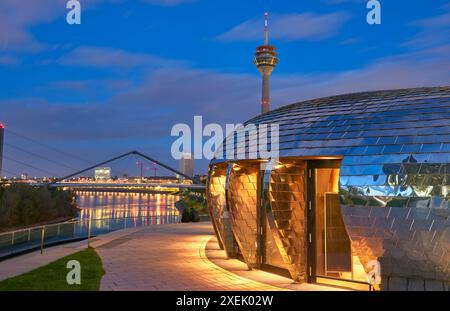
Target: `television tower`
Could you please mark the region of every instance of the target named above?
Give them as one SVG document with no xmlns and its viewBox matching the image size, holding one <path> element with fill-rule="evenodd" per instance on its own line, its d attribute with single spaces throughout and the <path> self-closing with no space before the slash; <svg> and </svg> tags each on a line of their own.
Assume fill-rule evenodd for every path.
<svg viewBox="0 0 450 311">
<path fill-rule="evenodd" d="M 268 13 L 265 13 L 265 32 L 264 45 L 257 47 L 256 52 L 254 58 L 254 62 L 260 72 L 262 76 L 262 103 L 261 101 L 262 113 L 270 112 L 270 85 L 269 83 L 271 75 L 279 60 L 275 51 L 275 47 L 269 45 L 268 26 Z"/>
</svg>

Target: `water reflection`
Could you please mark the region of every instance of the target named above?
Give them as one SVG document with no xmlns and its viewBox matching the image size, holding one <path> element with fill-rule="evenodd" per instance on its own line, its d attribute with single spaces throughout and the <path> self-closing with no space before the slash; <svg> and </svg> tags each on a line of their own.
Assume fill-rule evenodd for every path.
<svg viewBox="0 0 450 311">
<path fill-rule="evenodd" d="M 55 244 L 77 240 L 85 239 L 89 236 L 94 236 L 132 227 L 176 223 L 180 222 L 181 215 L 174 204 L 182 197 L 168 194 L 124 193 L 90 192 L 76 192 L 79 211 L 78 219 L 73 220 L 62 223 L 50 224 L 40 227 L 36 227 L 0 234 L 0 258 L 32 249 L 37 249 Z"/>
<path fill-rule="evenodd" d="M 180 196 L 167 194 L 131 193 L 84 192 L 76 192 L 77 196 L 77 204 L 80 209 L 78 217 L 80 221 L 77 229 L 83 231 L 87 230 L 88 220 L 91 219 L 91 228 L 93 235 L 124 228 L 157 224 L 173 223 L 179 221 L 180 215 L 175 203 L 180 200 Z"/>
<path fill-rule="evenodd" d="M 85 192 L 76 192 L 77 196 L 77 203 L 80 210 L 78 217 L 81 220 L 91 218 L 96 219 L 144 218 L 154 216 L 164 216 L 168 214 L 174 214 L 178 215 L 178 211 L 174 203 L 181 199 L 179 196 L 166 194 L 152 194 L 130 193 Z"/>
</svg>

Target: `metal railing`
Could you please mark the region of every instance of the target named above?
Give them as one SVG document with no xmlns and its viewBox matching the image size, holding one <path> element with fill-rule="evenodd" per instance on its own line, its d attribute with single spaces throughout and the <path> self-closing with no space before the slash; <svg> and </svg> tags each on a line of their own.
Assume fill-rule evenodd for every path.
<svg viewBox="0 0 450 311">
<path fill-rule="evenodd" d="M 94 219 L 89 218 L 39 226 L 4 233 L 0 233 L 0 259 L 9 257 L 26 252 L 40 249 L 42 253 L 46 247 L 58 244 L 87 239 L 89 244 L 92 237 L 127 228 L 161 224 L 179 223 L 181 220 L 181 215 L 173 213 L 162 215 L 152 215 L 135 217 Z"/>
</svg>

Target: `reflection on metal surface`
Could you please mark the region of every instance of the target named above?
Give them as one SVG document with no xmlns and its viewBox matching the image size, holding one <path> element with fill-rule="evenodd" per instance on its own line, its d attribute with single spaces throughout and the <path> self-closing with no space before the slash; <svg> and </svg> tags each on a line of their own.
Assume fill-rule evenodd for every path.
<svg viewBox="0 0 450 311">
<path fill-rule="evenodd" d="M 209 175 L 207 196 L 207 200 L 213 226 L 217 236 L 220 245 L 227 253 L 228 257 L 235 257 L 235 252 L 234 239 L 232 234 L 229 213 L 227 209 L 226 189 L 227 179 L 228 165 L 222 164 L 213 167 Z"/>
<path fill-rule="evenodd" d="M 281 162 L 302 158 L 307 159 L 327 157 L 341 157 L 342 161 L 339 182 L 339 193 L 344 222 L 350 237 L 354 262 L 358 260 L 364 265 L 370 260 L 380 260 L 383 284 L 381 289 L 449 289 L 450 276 L 450 87 L 438 87 L 371 92 L 328 97 L 285 106 L 247 121 L 254 125 L 275 123 L 279 125 L 279 153 Z M 226 160 L 227 148 L 235 148 L 228 154 L 237 154 L 236 146 L 225 145 L 220 150 L 224 157 L 211 161 L 215 165 L 224 162 L 233 164 L 233 159 Z M 256 142 L 247 136 L 246 152 Z"/>
<path fill-rule="evenodd" d="M 220 170 L 219 168 L 212 166 L 208 174 L 206 193 L 207 199 L 207 203 L 212 225 L 218 240 L 218 243 L 221 249 L 224 249 L 223 236 L 223 230 L 221 230 L 219 223 L 219 219 L 225 208 L 225 189 L 226 173 L 226 169 Z"/>
<path fill-rule="evenodd" d="M 384 289 L 390 288 L 391 290 L 400 289 L 405 290 L 408 280 L 420 280 L 434 284 L 441 287 L 445 285 L 450 278 L 449 264 L 450 226 L 449 220 L 450 216 L 448 209 L 435 210 L 431 209 L 391 207 L 375 207 L 349 206 L 343 205 L 345 223 L 352 240 L 352 247 L 354 254 L 358 256 L 364 266 L 371 260 L 376 259 L 380 261 Z M 395 281 L 404 285 L 389 285 L 390 279 L 402 279 L 402 281 Z"/>
<path fill-rule="evenodd" d="M 315 221 L 316 275 L 341 279 L 354 280 L 354 270 L 358 270 L 353 261 L 351 250 L 351 244 L 343 219 L 339 202 L 338 187 L 339 169 L 335 168 L 318 168 L 315 172 Z"/>
<path fill-rule="evenodd" d="M 305 237 L 306 233 L 305 196 L 305 177 L 306 161 L 284 161 L 271 172 L 267 172 L 264 180 L 265 204 L 265 212 L 271 232 L 280 253 L 293 279 L 299 282 L 304 282 L 306 278 L 306 241 Z"/>
<path fill-rule="evenodd" d="M 228 200 L 233 233 L 242 255 L 249 268 L 253 268 L 258 264 L 257 253 L 258 248 L 257 241 L 258 240 L 257 233 L 257 180 L 260 167 L 258 163 L 235 163 L 229 173 L 228 196 Z"/>
</svg>

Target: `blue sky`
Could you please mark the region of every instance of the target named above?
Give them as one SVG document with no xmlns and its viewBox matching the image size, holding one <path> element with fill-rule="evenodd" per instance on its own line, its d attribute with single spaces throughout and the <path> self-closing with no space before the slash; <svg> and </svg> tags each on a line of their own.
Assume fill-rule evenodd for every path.
<svg viewBox="0 0 450 311">
<path fill-rule="evenodd" d="M 366 24 L 366 0 L 227 0 L 82 0 L 82 25 L 67 25 L 66 20 L 66 0 L 0 0 L 0 119 L 7 127 L 4 167 L 7 175 L 25 172 L 40 176 L 42 172 L 9 160 L 14 159 L 60 174 L 69 173 L 69 169 L 35 158 L 12 147 L 20 147 L 50 158 L 56 157 L 73 167 L 84 167 L 86 163 L 70 158 L 11 133 L 16 133 L 80 156 L 93 163 L 130 150 L 137 149 L 175 166 L 177 162 L 170 157 L 170 129 L 176 122 L 192 123 L 193 115 L 203 115 L 205 122 L 234 123 L 245 121 L 259 112 L 260 77 L 252 62 L 255 47 L 263 42 L 263 12 L 270 11 L 271 42 L 279 52 L 280 62 L 272 78 L 272 107 L 278 107 L 300 100 L 356 91 L 450 84 L 450 4 L 449 0 L 417 1 L 382 0 L 382 24 L 374 26 Z M 197 161 L 196 172 L 206 172 L 208 161 Z"/>
</svg>

